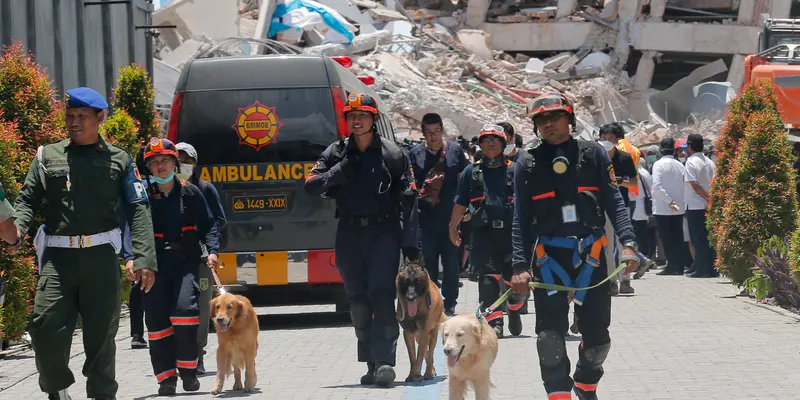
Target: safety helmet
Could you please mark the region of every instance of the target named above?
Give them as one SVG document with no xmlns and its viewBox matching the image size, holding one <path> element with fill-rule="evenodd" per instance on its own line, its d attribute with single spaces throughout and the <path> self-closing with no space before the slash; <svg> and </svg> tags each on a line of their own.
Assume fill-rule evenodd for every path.
<svg viewBox="0 0 800 400">
<path fill-rule="evenodd" d="M 376 116 L 378 115 L 377 103 L 373 97 L 369 95 L 356 93 L 349 93 L 343 111 L 345 117 L 349 112 L 356 111 L 361 111 L 368 112 Z"/>
<path fill-rule="evenodd" d="M 145 164 L 152 157 L 158 155 L 169 155 L 174 157 L 177 163 L 179 157 L 178 152 L 176 147 L 170 140 L 157 138 L 152 138 L 144 148 L 144 158 Z"/>
<path fill-rule="evenodd" d="M 502 141 L 505 146 L 506 142 L 506 138 L 504 130 L 502 126 L 491 124 L 485 124 L 482 130 L 478 136 L 478 144 L 484 138 L 488 136 L 493 136 L 498 137 Z"/>
<path fill-rule="evenodd" d="M 554 92 L 552 93 L 545 93 L 536 98 L 527 105 L 527 116 L 533 120 L 537 115 L 552 111 L 564 111 L 568 113 L 570 123 L 574 128 L 575 124 L 575 117 L 574 108 L 571 101 L 566 96 L 561 93 Z"/>
</svg>

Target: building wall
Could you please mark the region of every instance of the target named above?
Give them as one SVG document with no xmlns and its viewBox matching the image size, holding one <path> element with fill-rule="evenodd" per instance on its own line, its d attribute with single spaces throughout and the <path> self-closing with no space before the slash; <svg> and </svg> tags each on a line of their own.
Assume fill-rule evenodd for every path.
<svg viewBox="0 0 800 400">
<path fill-rule="evenodd" d="M 59 95 L 73 87 L 88 86 L 110 97 L 121 67 L 134 63 L 146 67 L 145 31 L 133 27 L 146 25 L 147 5 L 146 0 L 131 0 L 130 4 L 90 5 L 88 0 L 0 0 L 0 44 L 5 46 L 18 41 L 22 42 L 26 51 L 31 51 L 37 62 L 45 68 Z"/>
</svg>

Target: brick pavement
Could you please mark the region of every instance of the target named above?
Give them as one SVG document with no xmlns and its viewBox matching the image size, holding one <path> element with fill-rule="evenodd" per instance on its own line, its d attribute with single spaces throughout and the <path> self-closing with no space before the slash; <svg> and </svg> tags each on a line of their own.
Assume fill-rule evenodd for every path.
<svg viewBox="0 0 800 400">
<path fill-rule="evenodd" d="M 796 344 L 798 317 L 769 307 L 756 305 L 749 299 L 735 298 L 736 289 L 718 280 L 696 280 L 679 277 L 661 277 L 649 274 L 634 283 L 636 296 L 615 298 L 613 302 L 612 347 L 599 393 L 601 399 L 628 400 L 674 399 L 689 400 L 745 400 L 799 398 L 794 384 L 800 377 L 797 367 L 800 357 Z M 258 371 L 260 393 L 251 397 L 287 400 L 359 400 L 379 397 L 385 400 L 446 398 L 446 380 L 441 378 L 428 386 L 399 386 L 389 390 L 365 388 L 355 385 L 363 371 L 363 365 L 355 362 L 355 341 L 351 327 L 336 327 L 294 329 L 285 328 L 261 332 Z M 494 399 L 545 399 L 539 378 L 534 336 L 501 339 L 498 358 L 493 369 Z M 117 372 L 120 383 L 119 399 L 138 399 L 155 397 L 156 387 L 146 350 L 130 350 L 128 340 L 128 320 L 123 320 L 119 335 Z M 0 360 L 0 399 L 41 399 L 33 360 L 30 351 L 15 358 Z M 71 366 L 78 382 L 71 389 L 72 398 L 83 399 L 85 379 L 80 375 L 83 360 L 80 337 L 76 335 Z M 475 284 L 465 281 L 458 312 L 472 312 L 477 302 Z M 401 339 L 398 349 L 398 382 L 409 372 L 406 351 Z M 201 378 L 202 388 L 192 399 L 207 399 L 214 374 Z M 523 316 L 526 336 L 533 332 L 534 314 Z M 446 375 L 441 348 L 437 347 L 437 365 L 440 375 Z M 571 360 L 576 361 L 578 338 L 568 342 Z M 213 355 L 216 339 L 209 339 L 209 353 Z M 223 397 L 244 397 L 243 393 L 228 392 Z M 213 372 L 213 357 L 208 357 L 209 370 Z"/>
</svg>

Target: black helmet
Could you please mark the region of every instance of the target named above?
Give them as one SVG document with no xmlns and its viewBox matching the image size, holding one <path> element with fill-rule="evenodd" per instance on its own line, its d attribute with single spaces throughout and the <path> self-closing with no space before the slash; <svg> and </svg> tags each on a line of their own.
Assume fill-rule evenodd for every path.
<svg viewBox="0 0 800 400">
<path fill-rule="evenodd" d="M 527 116 L 533 120 L 537 115 L 552 111 L 564 111 L 568 114 L 571 126 L 575 127 L 575 117 L 574 108 L 571 101 L 564 95 L 561 93 L 555 92 L 553 93 L 546 93 L 536 98 L 527 105 Z"/>
</svg>

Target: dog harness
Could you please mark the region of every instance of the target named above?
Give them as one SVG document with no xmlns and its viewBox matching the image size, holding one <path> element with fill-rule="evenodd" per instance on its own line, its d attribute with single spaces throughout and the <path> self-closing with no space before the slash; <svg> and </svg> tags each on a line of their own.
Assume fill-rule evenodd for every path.
<svg viewBox="0 0 800 400">
<path fill-rule="evenodd" d="M 541 236 L 535 248 L 536 264 L 540 269 L 545 284 L 555 285 L 553 274 L 557 275 L 564 286 L 575 288 L 584 288 L 589 285 L 594 269 L 600 265 L 600 258 L 605 250 L 608 242 L 604 234 L 594 233 L 580 239 L 573 237 L 563 237 Z M 545 253 L 545 246 L 574 250 L 573 259 L 573 267 L 581 270 L 573 283 L 565 268 Z M 582 305 L 586 294 L 586 290 L 576 290 L 574 300 L 577 305 Z M 549 297 L 559 291 L 550 289 L 547 293 Z M 587 249 L 591 249 L 584 260 L 582 256 Z"/>
</svg>

